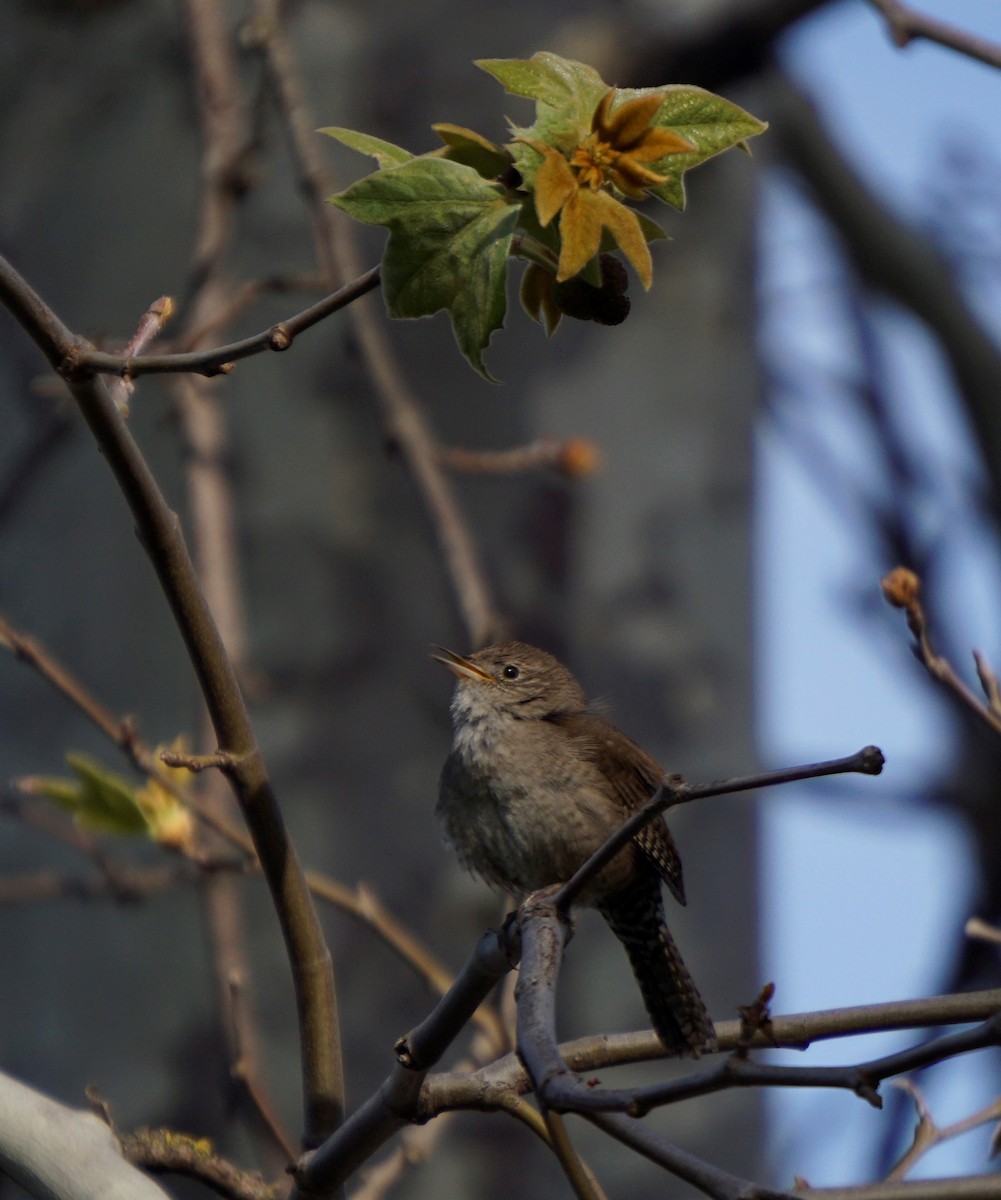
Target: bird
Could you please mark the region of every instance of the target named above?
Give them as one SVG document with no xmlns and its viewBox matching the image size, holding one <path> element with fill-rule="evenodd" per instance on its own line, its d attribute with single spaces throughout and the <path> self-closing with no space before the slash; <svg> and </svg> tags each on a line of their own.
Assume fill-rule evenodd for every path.
<svg viewBox="0 0 1001 1200">
<path fill-rule="evenodd" d="M 607 719 L 589 708 L 584 690 L 569 669 L 549 652 L 519 641 L 505 641 L 464 656 L 437 645 L 433 657 L 457 677 L 450 709 L 453 729 L 450 749 L 441 772 L 436 813 L 461 863 L 493 887 L 520 900 L 537 890 L 567 881 L 630 815 L 644 806 L 666 777 L 661 765 Z M 645 826 L 583 890 L 577 903 L 597 909 L 625 949 L 654 1029 L 665 1049 L 676 1056 L 697 1057 L 716 1048 L 714 1025 L 666 924 L 662 882 L 680 904 L 685 904 L 682 862 L 662 814 Z"/>
</svg>

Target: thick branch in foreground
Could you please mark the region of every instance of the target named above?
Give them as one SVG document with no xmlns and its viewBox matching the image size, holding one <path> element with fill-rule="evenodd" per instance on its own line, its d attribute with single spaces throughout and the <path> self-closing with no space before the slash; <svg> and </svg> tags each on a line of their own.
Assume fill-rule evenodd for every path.
<svg viewBox="0 0 1001 1200">
<path fill-rule="evenodd" d="M 0 1173 L 5 1174 L 34 1196 L 56 1197 L 60 1200 L 92 1200 L 96 1197 L 128 1197 L 132 1200 L 168 1200 L 167 1193 L 123 1158 L 120 1146 L 110 1127 L 93 1112 L 66 1107 L 4 1074 L 0 1074 Z"/>
</svg>

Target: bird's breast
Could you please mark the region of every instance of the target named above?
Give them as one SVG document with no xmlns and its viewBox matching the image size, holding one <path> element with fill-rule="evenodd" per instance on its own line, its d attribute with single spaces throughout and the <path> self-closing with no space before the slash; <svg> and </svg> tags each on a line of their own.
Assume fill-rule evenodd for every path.
<svg viewBox="0 0 1001 1200">
<path fill-rule="evenodd" d="M 573 753 L 572 744 L 541 722 L 514 722 L 512 727 L 498 729 L 496 722 L 467 722 L 455 727 L 452 749 L 442 772 L 438 808 L 447 836 L 465 865 L 503 890 L 519 895 L 568 879 L 620 823 L 623 815 L 608 798 L 602 778 L 593 766 Z"/>
</svg>

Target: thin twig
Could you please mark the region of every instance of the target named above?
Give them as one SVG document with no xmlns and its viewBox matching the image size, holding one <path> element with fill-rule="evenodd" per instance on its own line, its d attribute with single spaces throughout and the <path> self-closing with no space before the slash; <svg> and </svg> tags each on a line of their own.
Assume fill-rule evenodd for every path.
<svg viewBox="0 0 1001 1200">
<path fill-rule="evenodd" d="M 262 1124 L 268 1135 L 288 1163 L 293 1162 L 296 1154 L 293 1144 L 270 1097 L 260 1084 L 260 1073 L 256 1061 L 247 1057 L 245 1047 L 249 1038 L 252 1046 L 256 1051 L 256 1030 L 252 1025 L 252 1018 L 246 1005 L 245 980 L 233 972 L 227 981 L 231 992 L 231 1002 L 228 1007 L 232 1022 L 230 1041 L 234 1050 L 230 1065 L 231 1076 L 247 1093 Z"/>
<path fill-rule="evenodd" d="M 994 709 L 988 684 L 988 703 L 983 703 L 958 675 L 947 659 L 936 654 L 931 644 L 926 618 L 920 599 L 921 580 L 916 573 L 907 568 L 897 567 L 883 578 L 881 585 L 884 598 L 892 606 L 904 610 L 909 628 L 915 640 L 913 649 L 915 654 L 930 676 L 938 682 L 969 711 L 996 733 L 1001 734 L 1001 713 Z M 985 677 L 981 668 L 981 681 Z"/>
<path fill-rule="evenodd" d="M 405 383 L 392 348 L 368 304 L 363 301 L 351 308 L 352 321 L 377 394 L 390 443 L 397 448 L 416 485 L 438 541 L 471 645 L 480 646 L 500 639 L 507 634 L 507 623 L 499 614 L 480 562 L 475 542 L 457 504 L 451 484 L 438 462 L 439 450 L 421 402 Z M 330 280 L 358 275 L 359 268 L 349 235 L 334 237 L 333 210 L 324 201 L 335 189 L 315 132 L 318 123 L 303 93 L 294 50 L 284 28 L 278 0 L 255 0 L 255 19 L 248 35 L 262 53 L 287 132 L 293 159 L 314 232 L 319 262 Z"/>
<path fill-rule="evenodd" d="M 270 1184 L 257 1172 L 242 1171 L 213 1152 L 211 1145 L 206 1139 L 196 1139 L 172 1130 L 143 1128 L 131 1133 L 118 1135 L 123 1157 L 129 1162 L 152 1174 L 177 1174 L 198 1180 L 229 1200 L 278 1200 L 284 1189 L 282 1184 Z"/>
<path fill-rule="evenodd" d="M 547 1109 L 543 1114 L 550 1139 L 550 1144 L 578 1200 L 605 1200 L 605 1194 L 593 1174 L 581 1160 L 568 1135 L 562 1115 Z"/>
<path fill-rule="evenodd" d="M 968 919 L 964 928 L 964 932 L 967 936 L 990 942 L 1001 946 L 1001 928 L 990 924 L 977 917 Z"/>
<path fill-rule="evenodd" d="M 165 294 L 152 303 L 138 323 L 135 333 L 122 352 L 123 357 L 131 358 L 141 354 L 143 348 L 158 336 L 174 311 L 174 301 Z M 121 412 L 127 417 L 129 400 L 134 388 L 132 381 L 126 374 L 112 382 L 109 388 L 113 399 Z"/>
<path fill-rule="evenodd" d="M 458 447 L 443 447 L 439 449 L 439 462 L 451 472 L 466 474 L 509 474 L 529 471 L 552 470 L 571 478 L 580 478 L 593 474 L 600 464 L 600 454 L 594 442 L 581 438 L 559 439 L 549 437 L 542 437 L 527 445 L 499 451 L 472 450 Z"/>
<path fill-rule="evenodd" d="M 208 376 L 230 373 L 236 361 L 268 351 L 281 352 L 288 350 L 299 335 L 378 286 L 380 282 L 380 269 L 377 265 L 307 308 L 255 334 L 228 344 L 184 353 L 125 357 L 96 350 L 86 342 L 67 343 L 65 356 L 52 363 L 61 375 L 88 372 L 126 376 L 133 379 L 145 374 L 190 372 Z"/>
<path fill-rule="evenodd" d="M 318 1139 L 340 1119 L 339 1056 L 332 1040 L 333 984 L 330 957 L 296 853 L 287 833 L 256 739 L 240 687 L 203 594 L 176 517 L 167 504 L 148 465 L 101 379 L 78 375 L 66 380 L 130 507 L 142 541 L 179 626 L 213 722 L 219 747 L 237 756 L 240 761 L 229 776 L 250 829 L 285 937 L 298 1003 L 304 1067 L 303 1087 L 307 1139 Z M 68 348 L 82 343 L 8 263 L 0 258 L 0 296 L 51 363 L 62 361 Z"/>
<path fill-rule="evenodd" d="M 0 641 L 34 669 L 91 720 L 115 745 L 122 749 L 139 772 L 155 778 L 221 838 L 247 856 L 244 871 L 257 863 L 253 842 L 244 831 L 221 816 L 209 812 L 161 769 L 161 763 L 140 736 L 133 719 L 116 717 L 36 639 L 17 629 L 0 613 Z M 351 888 L 316 870 L 306 871 L 307 885 L 315 897 L 349 914 L 373 932 L 436 993 L 443 995 L 453 983 L 453 977 L 424 944 L 386 908 L 374 891 L 364 883 Z M 3 797 L 3 805 L 19 804 L 18 815 L 42 826 L 50 836 L 66 837 L 79 849 L 80 835 L 74 826 L 45 820 L 46 807 L 38 817 L 25 813 L 21 798 Z M 492 1006 L 483 1005 L 473 1018 L 498 1050 L 508 1044 L 505 1026 Z M 161 757 L 171 761 L 170 752 L 162 752 Z M 51 884 L 37 885 L 48 891 Z M 199 855 L 199 865 L 206 861 Z"/>
<path fill-rule="evenodd" d="M 282 294 L 292 292 L 321 293 L 325 291 L 324 281 L 320 276 L 311 274 L 295 275 L 276 275 L 250 280 L 232 287 L 228 302 L 206 317 L 203 324 L 190 327 L 184 334 L 163 346 L 164 351 L 179 353 L 207 346 L 211 336 L 230 325 L 260 298 L 267 294 Z"/>
<path fill-rule="evenodd" d="M 896 0 L 870 0 L 871 5 L 885 17 L 892 41 L 900 48 L 908 46 L 912 41 L 924 39 L 939 44 L 992 67 L 1001 68 L 1001 45 L 980 37 L 914 10 Z"/>
<path fill-rule="evenodd" d="M 690 785 L 678 776 L 668 777 L 644 807 L 630 817 L 577 871 L 556 893 L 554 900 L 559 911 L 566 912 L 584 888 L 616 854 L 634 838 L 636 834 L 659 814 L 672 807 L 697 800 L 731 794 L 815 778 L 850 773 L 879 775 L 885 762 L 882 753 L 876 746 L 867 746 L 855 754 L 841 758 L 760 773 L 705 785 Z"/>
<path fill-rule="evenodd" d="M 681 1149 L 636 1121 L 619 1114 L 605 1113 L 587 1113 L 587 1119 L 613 1137 L 677 1177 L 683 1179 L 714 1200 L 796 1200 L 790 1193 L 757 1186 L 752 1182 L 730 1174 Z"/>
</svg>

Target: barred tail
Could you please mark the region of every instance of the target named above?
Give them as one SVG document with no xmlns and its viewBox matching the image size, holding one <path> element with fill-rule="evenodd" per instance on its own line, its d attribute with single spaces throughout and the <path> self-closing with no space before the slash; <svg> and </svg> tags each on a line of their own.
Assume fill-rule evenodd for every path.
<svg viewBox="0 0 1001 1200">
<path fill-rule="evenodd" d="M 699 993 L 666 926 L 659 879 L 636 880 L 627 888 L 595 905 L 625 948 L 655 1031 L 666 1048 L 678 1055 L 695 1057 L 716 1047 L 714 1027 Z"/>
</svg>

